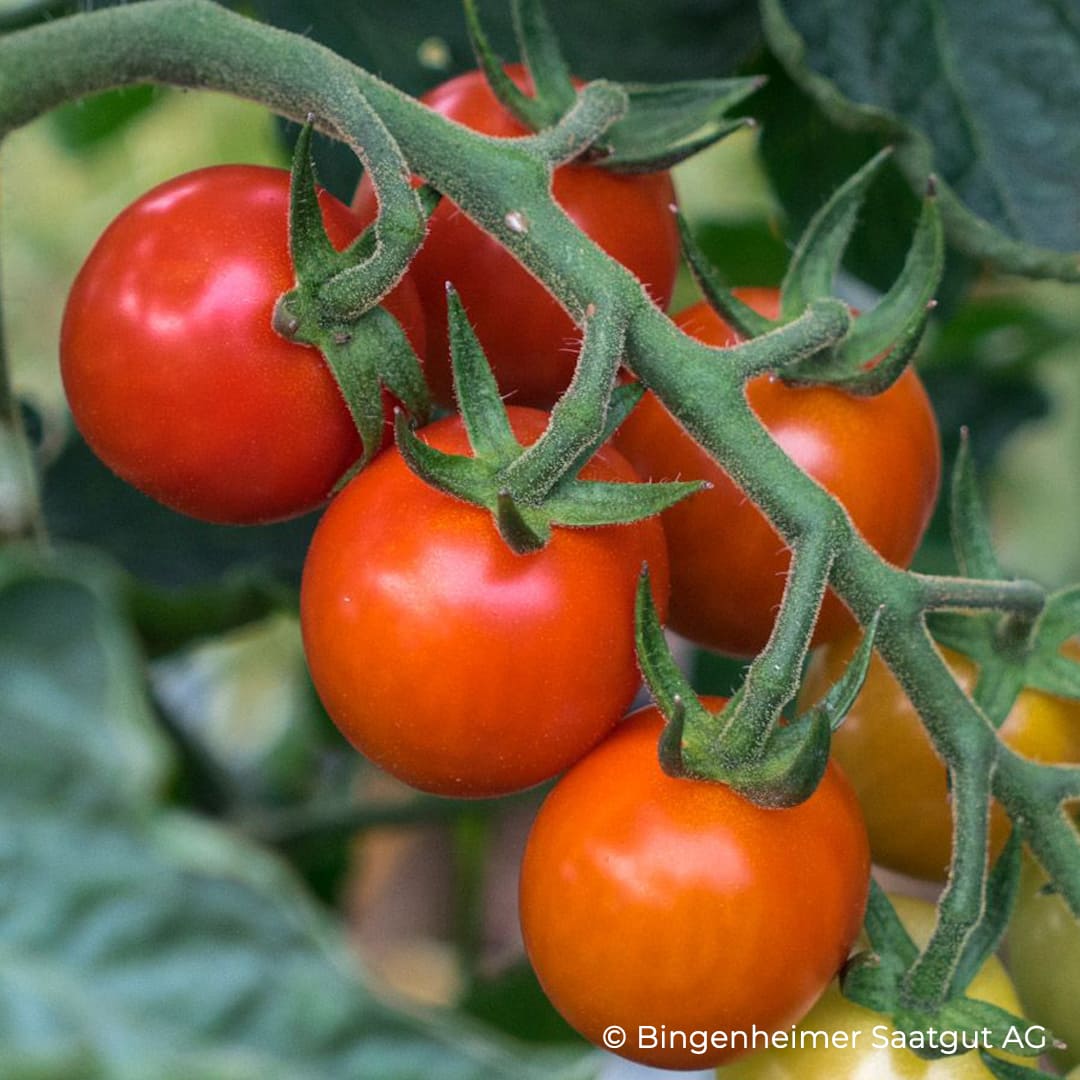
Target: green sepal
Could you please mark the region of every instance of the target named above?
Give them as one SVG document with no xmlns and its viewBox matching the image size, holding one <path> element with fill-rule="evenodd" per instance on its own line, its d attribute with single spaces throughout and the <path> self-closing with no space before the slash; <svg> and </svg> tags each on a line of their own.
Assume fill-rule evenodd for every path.
<svg viewBox="0 0 1080 1080">
<path fill-rule="evenodd" d="M 1022 1045 L 1016 1045 L 1015 1032 L 1029 1027 L 1030 1021 L 989 1002 L 962 996 L 948 1000 L 936 1014 L 929 1018 L 930 1022 L 917 1025 L 924 1028 L 930 1026 L 945 1030 L 968 1034 L 970 1042 L 978 1038 L 996 1048 L 1002 1048 L 1011 1037 L 1009 1052 L 1019 1056 L 1038 1057 L 1042 1051 L 1020 1041 Z M 913 1048 L 916 1054 L 925 1059 L 933 1059 L 948 1056 L 945 1051 L 928 1048 Z"/>
<path fill-rule="evenodd" d="M 613 405 L 596 439 L 583 448 L 575 446 L 569 461 L 575 471 L 563 468 L 553 486 L 545 486 L 535 498 L 508 483 L 515 467 L 533 448 L 523 448 L 514 435 L 493 374 L 455 290 L 447 288 L 453 382 L 473 455 L 448 454 L 427 445 L 399 414 L 395 423 L 395 440 L 409 468 L 434 488 L 490 511 L 502 536 L 516 553 L 525 554 L 541 549 L 550 538 L 552 526 L 594 527 L 635 522 L 657 514 L 707 485 L 703 482 L 645 483 L 587 481 L 577 478 L 576 472 L 629 411 L 642 391 L 633 387 L 612 394 Z M 612 357 L 612 380 L 619 351 Z"/>
<path fill-rule="evenodd" d="M 382 446 L 384 439 L 383 385 L 417 420 L 425 421 L 431 410 L 430 396 L 419 359 L 397 319 L 379 304 L 347 319 L 329 317 L 320 301 L 323 287 L 362 265 L 375 249 L 375 228 L 366 229 L 345 251 L 335 251 L 326 232 L 318 200 L 318 187 L 311 156 L 311 122 L 301 128 L 294 152 L 291 171 L 289 235 L 290 253 L 297 276 L 297 287 L 279 297 L 273 313 L 273 327 L 287 339 L 317 347 L 329 367 L 363 443 L 361 457 L 338 482 L 338 488 L 369 462 Z M 429 191 L 424 198 L 425 209 L 435 207 L 438 198 Z"/>
<path fill-rule="evenodd" d="M 902 342 L 912 339 L 917 344 L 931 309 L 934 293 L 944 270 L 944 233 L 934 189 L 931 184 L 922 204 L 919 220 L 900 275 L 886 293 L 872 309 L 860 315 L 848 336 L 837 351 L 839 359 L 854 370 L 863 368 L 888 349 L 896 350 Z"/>
<path fill-rule="evenodd" d="M 344 265 L 338 252 L 334 249 L 325 228 L 317 196 L 317 184 L 311 151 L 313 126 L 310 116 L 308 122 L 301 126 L 292 155 L 290 190 L 289 249 L 297 280 L 303 289 L 310 284 L 321 284 Z"/>
<path fill-rule="evenodd" d="M 317 344 L 340 389 L 362 443 L 362 455 L 340 482 L 348 479 L 367 464 L 382 446 L 385 420 L 379 370 L 383 333 L 388 329 L 382 319 L 364 317 L 363 324 L 358 324 L 347 337 L 335 339 L 330 335 Z M 397 326 L 392 317 L 383 312 L 388 320 Z"/>
<path fill-rule="evenodd" d="M 807 714 L 820 713 L 827 720 L 831 731 L 836 731 L 850 710 L 863 686 L 873 653 L 873 647 L 882 612 L 880 607 L 875 613 L 852 657 L 848 662 L 842 675 L 829 689 L 821 700 L 809 709 Z"/>
<path fill-rule="evenodd" d="M 623 84 L 631 102 L 627 114 L 611 126 L 603 140 L 607 153 L 600 164 L 613 171 L 646 172 L 669 168 L 739 129 L 754 125 L 750 118 L 729 119 L 725 114 L 760 88 L 766 80 L 761 77 L 729 79 L 704 79 L 662 84 Z"/>
<path fill-rule="evenodd" d="M 1020 883 L 1022 844 L 1015 828 L 988 876 L 982 915 L 965 943 L 963 952 L 954 972 L 949 989 L 950 997 L 962 994 L 989 957 L 996 951 L 1002 940 L 1018 894 Z"/>
<path fill-rule="evenodd" d="M 498 100 L 511 114 L 532 131 L 538 131 L 556 124 L 561 114 L 538 97 L 531 97 L 520 90 L 506 73 L 504 63 L 491 46 L 480 18 L 476 0 L 464 0 L 464 9 L 466 28 L 475 57 L 490 87 Z"/>
<path fill-rule="evenodd" d="M 828 719 L 823 713 L 813 711 L 786 726 L 774 726 L 758 757 L 739 763 L 716 767 L 712 754 L 699 760 L 684 755 L 684 761 L 689 771 L 695 775 L 724 782 L 756 805 L 776 809 L 792 807 L 804 802 L 817 788 L 828 764 L 831 738 L 831 727 Z"/>
<path fill-rule="evenodd" d="M 812 300 L 832 295 L 833 284 L 867 190 L 892 152 L 886 147 L 872 158 L 845 182 L 813 217 L 799 241 L 781 287 L 781 319 L 786 322 L 801 313 Z"/>
<path fill-rule="evenodd" d="M 743 339 L 752 339 L 776 328 L 778 323 L 762 315 L 736 296 L 722 281 L 718 273 L 694 238 L 682 213 L 675 212 L 680 235 L 682 250 L 693 275 L 707 301 L 736 331 Z"/>
<path fill-rule="evenodd" d="M 505 491 L 500 491 L 497 497 L 494 517 L 498 530 L 509 547 L 517 554 L 528 554 L 542 549 L 550 538 L 550 525 L 543 514 L 522 507 Z"/>
<path fill-rule="evenodd" d="M 950 523 L 953 547 L 958 566 L 963 576 L 982 579 L 998 579 L 1002 577 L 1002 571 L 994 550 L 988 519 L 979 489 L 967 430 L 962 428 L 958 451 L 951 480 L 950 501 Z"/>
<path fill-rule="evenodd" d="M 481 507 L 492 507 L 495 502 L 491 494 L 493 482 L 492 470 L 476 458 L 444 452 L 428 445 L 415 433 L 403 412 L 398 411 L 395 416 L 395 442 L 409 468 L 427 483 L 445 493 Z"/>
<path fill-rule="evenodd" d="M 1035 628 L 1033 648 L 1026 665 L 1025 678 L 1026 685 L 1055 696 L 1069 698 L 1080 698 L 1080 661 L 1062 654 L 1060 650 L 1063 644 L 1080 633 L 1080 586 L 1072 586 L 1052 594 L 1048 599 L 1042 615 Z"/>
<path fill-rule="evenodd" d="M 574 527 L 590 527 L 611 524 L 629 524 L 658 514 L 686 498 L 710 486 L 707 482 L 701 481 L 639 483 L 573 480 L 563 482 L 546 497 L 543 504 L 553 520 L 563 525 Z"/>
<path fill-rule="evenodd" d="M 828 763 L 831 728 L 827 712 L 813 709 L 805 719 L 771 731 L 763 749 L 752 755 L 740 742 L 738 730 L 733 730 L 732 716 L 737 714 L 745 689 L 740 688 L 720 713 L 712 713 L 702 705 L 670 653 L 653 601 L 647 572 L 639 580 L 635 609 L 635 637 L 638 661 L 646 685 L 667 722 L 661 745 L 661 765 L 669 774 L 725 784 L 759 806 L 788 807 L 803 801 L 815 790 Z"/>
<path fill-rule="evenodd" d="M 557 119 L 573 105 L 576 95 L 569 68 L 541 0 L 514 0 L 512 7 L 513 25 L 522 60 L 533 82 L 536 96 Z"/>
<path fill-rule="evenodd" d="M 661 763 L 669 774 L 677 776 L 686 775 L 682 763 L 683 735 L 688 715 L 699 721 L 710 715 L 698 699 L 690 683 L 671 655 L 653 599 L 649 570 L 644 566 L 639 578 L 635 601 L 635 644 L 638 663 L 646 687 L 667 722 L 661 744 L 664 750 Z"/>
<path fill-rule="evenodd" d="M 522 448 L 513 434 L 497 383 L 478 339 L 472 327 L 456 290 L 448 283 L 446 287 L 449 335 L 454 393 L 470 443 L 476 455 L 499 467 L 509 464 L 521 454 Z"/>
<path fill-rule="evenodd" d="M 918 949 L 902 922 L 886 892 L 875 879 L 871 878 L 866 911 L 864 915 L 864 928 L 872 950 L 881 957 L 887 957 L 895 967 L 898 974 L 902 974 L 918 957 Z"/>
</svg>

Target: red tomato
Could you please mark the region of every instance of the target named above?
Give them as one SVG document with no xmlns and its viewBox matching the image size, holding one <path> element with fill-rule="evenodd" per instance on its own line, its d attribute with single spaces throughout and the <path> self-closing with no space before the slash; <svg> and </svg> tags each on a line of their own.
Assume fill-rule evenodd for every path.
<svg viewBox="0 0 1080 1080">
<path fill-rule="evenodd" d="M 320 505 L 361 451 L 358 434 L 330 371 L 317 348 L 288 342 L 273 331 L 270 318 L 277 298 L 296 284 L 288 247 L 289 172 L 280 169 L 234 165 L 202 169 L 170 180 L 142 196 L 115 219 L 100 238 L 73 284 L 64 317 L 60 349 L 63 380 L 76 425 L 100 458 L 123 479 L 171 508 L 213 522 L 240 524 L 267 522 L 300 514 Z M 332 243 L 343 249 L 363 227 L 348 208 L 322 191 L 320 203 Z M 395 288 L 387 303 L 420 351 L 424 348 L 422 314 L 412 285 Z"/>
<path fill-rule="evenodd" d="M 425 313 L 428 347 L 425 364 L 434 397 L 444 405 L 454 406 L 448 348 L 445 283 L 453 282 L 492 366 L 501 389 L 514 404 L 550 407 L 570 383 L 581 334 L 554 298 L 502 247 L 465 217 L 455 204 L 445 199 L 431 219 L 428 236 L 410 271 L 417 286 Z M 670 300 L 679 259 L 679 238 L 671 206 L 677 201 L 669 173 L 617 174 L 594 165 L 568 164 L 554 172 L 554 198 L 581 229 L 644 282 L 656 303 L 664 309 Z M 530 134 L 498 101 L 480 71 L 474 71 L 449 80 L 420 99 L 438 113 L 484 134 L 507 139 Z M 367 223 L 375 218 L 377 204 L 371 183 L 365 175 L 354 197 L 353 207 Z M 516 64 L 506 69 L 520 87 L 531 89 L 522 68 Z"/>
<path fill-rule="evenodd" d="M 672 562 L 671 628 L 701 645 L 738 656 L 758 653 L 769 637 L 781 600 L 791 554 L 767 521 L 715 461 L 684 432 L 652 394 L 647 395 L 615 435 L 615 443 L 642 475 L 651 479 L 707 479 L 714 486 L 683 501 L 662 514 Z M 891 388 L 874 397 L 858 397 L 829 387 L 792 387 L 770 374 L 749 381 L 747 399 L 765 427 L 796 464 L 841 501 L 864 538 L 889 562 L 905 567 L 912 558 L 930 518 L 940 483 L 940 450 L 935 417 L 919 378 L 910 367 Z M 712 346 L 737 344 L 737 334 L 703 301 L 677 315 L 674 321 L 688 333 Z M 814 641 L 830 640 L 853 624 L 841 601 L 830 591 L 823 604 Z M 776 289 L 747 289 L 740 295 L 764 315 L 776 316 L 780 302 Z"/>
<path fill-rule="evenodd" d="M 944 881 L 951 858 L 953 823 L 946 765 L 937 755 L 915 709 L 883 661 L 875 651 L 861 692 L 832 739 L 832 755 L 849 776 L 863 808 L 875 862 L 898 872 L 927 880 Z M 1021 693 L 999 730 L 1004 741 L 1023 756 L 1044 763 L 1080 763 L 1080 702 L 1027 689 Z M 818 702 L 843 672 L 859 641 L 853 632 L 815 652 L 797 699 L 802 710 Z M 990 857 L 997 857 L 1011 829 L 1005 811 L 995 801 L 990 812 Z M 942 648 L 943 655 L 963 687 L 971 692 L 979 669 L 973 661 L 959 653 Z M 1080 644 L 1074 641 L 1065 645 L 1065 654 L 1080 658 Z"/>
<path fill-rule="evenodd" d="M 345 736 L 375 763 L 416 788 L 450 796 L 492 796 L 526 788 L 561 772 L 600 739 L 623 714 L 639 686 L 633 638 L 635 588 L 643 561 L 650 565 L 659 609 L 666 612 L 667 564 L 662 528 L 656 517 L 636 524 L 584 529 L 556 528 L 547 547 L 534 554 L 515 556 L 498 534 L 489 512 L 436 491 L 411 472 L 395 448 L 380 456 L 335 498 L 316 531 L 304 568 L 300 616 L 312 678 L 328 711 Z M 452 417 L 428 426 L 421 434 L 430 445 L 452 453 L 470 453 L 461 419 Z M 618 453 L 604 448 L 584 472 L 586 478 L 633 482 L 635 473 Z M 520 440 L 534 442 L 547 424 L 546 413 L 512 407 L 510 420 Z"/>
<path fill-rule="evenodd" d="M 868 890 L 870 863 L 866 833 L 855 796 L 838 768 L 829 766 L 817 791 L 802 805 L 784 810 L 758 808 L 724 785 L 669 777 L 660 768 L 656 752 L 663 719 L 654 707 L 635 713 L 558 783 L 538 813 L 527 843 L 520 882 L 520 914 L 526 948 L 541 984 L 557 1010 L 587 1038 L 637 1062 L 665 1068 L 703 1068 L 739 1058 L 745 1050 L 738 1037 L 720 1045 L 721 1036 L 752 1032 L 753 1024 L 770 1031 L 797 1023 L 829 985 L 859 933 Z M 717 710 L 723 701 L 712 699 L 705 704 Z"/>
</svg>

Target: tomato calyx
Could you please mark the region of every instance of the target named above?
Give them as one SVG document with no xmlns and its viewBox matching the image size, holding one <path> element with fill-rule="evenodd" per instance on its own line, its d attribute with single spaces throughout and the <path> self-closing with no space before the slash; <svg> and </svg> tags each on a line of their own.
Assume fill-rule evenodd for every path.
<svg viewBox="0 0 1080 1080">
<path fill-rule="evenodd" d="M 860 690 L 868 668 L 880 612 L 871 623 L 862 642 L 842 676 L 820 702 L 787 724 L 780 719 L 780 710 L 789 698 L 778 699 L 749 676 L 718 714 L 710 711 L 700 702 L 671 655 L 652 601 L 646 570 L 640 579 L 636 608 L 636 636 L 638 657 L 644 680 L 667 722 L 659 746 L 660 764 L 669 775 L 709 780 L 726 784 L 757 805 L 776 808 L 792 807 L 806 800 L 816 789 L 828 765 L 831 733 L 838 726 Z"/>
<path fill-rule="evenodd" d="M 320 213 L 311 150 L 311 122 L 302 128 L 294 150 L 290 190 L 290 250 L 297 277 L 296 286 L 278 299 L 273 316 L 274 330 L 287 339 L 317 347 L 323 355 L 348 406 L 362 441 L 363 453 L 346 478 L 365 466 L 381 447 L 384 421 L 382 386 L 419 419 L 427 419 L 431 409 L 430 396 L 418 358 L 399 321 L 379 303 L 396 282 L 366 281 L 364 275 L 377 246 L 374 227 L 367 229 L 344 251 L 338 252 L 330 242 Z M 427 189 L 419 193 L 425 212 L 431 214 L 439 197 Z"/>
<path fill-rule="evenodd" d="M 584 442 L 553 418 L 547 433 L 527 449 L 515 437 L 491 369 L 454 289 L 447 287 L 451 356 L 456 394 L 474 456 L 452 455 L 429 446 L 414 433 L 403 413 L 395 417 L 395 439 L 409 468 L 433 487 L 489 510 L 508 545 L 520 555 L 541 549 L 548 542 L 552 525 L 583 527 L 630 523 L 652 516 L 703 487 L 701 482 L 634 483 L 579 480 L 577 475 L 583 465 L 609 437 L 641 397 L 642 387 L 630 383 L 613 391 L 602 427 Z M 602 331 L 591 337 L 587 327 L 584 349 L 608 351 L 612 344 Z M 618 352 L 614 351 L 609 366 L 612 380 Z M 590 372 L 600 371 L 599 364 L 588 363 Z M 533 454 L 538 448 L 544 452 L 539 459 Z"/>
<path fill-rule="evenodd" d="M 1023 1029 L 1027 1022 L 997 1005 L 968 997 L 964 992 L 1002 940 L 1018 890 L 1020 869 L 1020 844 L 1014 837 L 999 858 L 990 877 L 979 917 L 957 946 L 954 962 L 942 975 L 937 994 L 918 994 L 911 979 L 921 959 L 918 949 L 883 889 L 872 879 L 864 925 L 870 948 L 851 957 L 841 974 L 840 983 L 844 996 L 860 1005 L 888 1016 L 896 1029 L 906 1035 L 905 1045 L 922 1058 L 933 1059 L 977 1049 L 985 1056 L 997 1048 L 1024 1056 L 1037 1057 L 1041 1050 L 1016 1039 L 1015 1032 Z M 949 1040 L 934 1037 L 949 1032 Z"/>
<path fill-rule="evenodd" d="M 921 340 L 934 306 L 933 294 L 939 284 L 944 266 L 944 238 L 933 179 L 928 186 L 907 258 L 899 276 L 874 308 L 858 317 L 842 340 L 813 354 L 784 363 L 775 370 L 791 385 L 829 385 L 857 395 L 876 395 L 889 388 L 905 370 Z M 708 302 L 745 338 L 754 339 L 798 317 L 812 301 L 832 296 L 833 284 L 867 190 L 888 159 L 892 151 L 886 147 L 844 183 L 811 220 L 797 246 L 780 288 L 780 313 L 776 320 L 761 315 L 728 289 L 692 237 L 684 221 L 679 220 L 683 247 L 691 268 Z"/>
<path fill-rule="evenodd" d="M 735 132 L 756 122 L 751 118 L 729 118 L 726 114 L 766 83 L 762 75 L 745 78 L 689 80 L 662 84 L 610 84 L 625 96 L 623 115 L 599 128 L 581 150 L 589 150 L 589 158 L 608 170 L 631 173 L 664 171 Z M 514 0 L 513 9 L 515 35 L 533 93 L 525 93 L 508 74 L 503 60 L 494 52 L 481 22 L 475 0 L 466 0 L 464 7 L 468 32 L 476 59 L 498 101 L 525 126 L 538 133 L 565 120 L 579 94 L 554 31 L 539 0 Z M 593 82 L 583 93 L 601 84 Z"/>
</svg>

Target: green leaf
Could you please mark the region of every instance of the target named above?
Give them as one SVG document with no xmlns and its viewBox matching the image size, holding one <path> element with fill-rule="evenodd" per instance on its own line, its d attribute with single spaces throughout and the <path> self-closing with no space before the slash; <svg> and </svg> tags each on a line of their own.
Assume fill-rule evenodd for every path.
<svg viewBox="0 0 1080 1080">
<path fill-rule="evenodd" d="M 121 134 L 135 121 L 165 97 L 166 91 L 149 84 L 115 89 L 67 103 L 49 114 L 49 120 L 58 143 L 77 154 L 96 147 Z M 0 14 L 0 26 L 3 18 Z"/>
<path fill-rule="evenodd" d="M 1080 168 L 1080 146 L 1075 138 L 1075 102 L 1080 96 L 1080 23 L 1074 9 L 1048 0 L 994 0 L 982 5 L 913 3 L 900 9 L 884 0 L 857 6 L 822 6 L 812 0 L 763 0 L 763 27 L 771 48 L 793 78 L 838 126 L 896 144 L 898 165 L 917 192 L 932 171 L 942 178 L 942 207 L 950 242 L 970 256 L 991 260 L 1005 271 L 1080 281 L 1080 223 L 1075 214 L 1076 176 Z"/>
<path fill-rule="evenodd" d="M 362 1076 L 409 1080 L 582 1075 L 579 1055 L 549 1050 L 526 1056 L 463 1021 L 392 1009 L 369 989 L 341 928 L 309 897 L 282 862 L 210 823 L 167 809 L 158 802 L 168 756 L 150 718 L 139 656 L 110 592 L 110 573 L 68 553 L 62 568 L 9 549 L 0 559 L 0 664 L 6 683 L 0 702 L 0 805 L 5 835 L 0 854 L 0 1075 L 115 1080 L 351 1080 Z"/>
</svg>

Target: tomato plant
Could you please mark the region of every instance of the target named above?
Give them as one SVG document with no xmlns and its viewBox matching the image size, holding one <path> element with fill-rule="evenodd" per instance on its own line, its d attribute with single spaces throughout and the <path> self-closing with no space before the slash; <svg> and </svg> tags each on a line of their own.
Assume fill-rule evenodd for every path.
<svg viewBox="0 0 1080 1080">
<path fill-rule="evenodd" d="M 820 1033 L 816 1041 L 784 1047 L 773 1046 L 718 1071 L 721 1080 L 834 1080 L 841 1077 L 866 1077 L 875 1080 L 988 1080 L 993 1075 L 975 1052 L 929 1060 L 898 1044 L 895 1029 L 880 1015 L 845 999 L 834 982 L 799 1024 L 799 1032 Z M 1021 1009 L 1016 992 L 998 958 L 990 957 L 975 976 L 967 990 L 970 997 L 989 1002 L 1018 1015 Z M 935 908 L 929 903 L 897 895 L 891 901 L 916 944 L 924 947 L 934 926 Z"/>
<path fill-rule="evenodd" d="M 917 375 L 909 368 L 888 391 L 872 397 L 857 397 L 831 387 L 795 387 L 770 374 L 750 380 L 746 390 L 749 403 L 770 434 L 803 470 L 838 498 L 865 539 L 891 563 L 906 566 L 923 535 L 936 499 L 940 474 L 938 435 L 932 409 Z M 749 655 L 759 651 L 769 636 L 779 606 L 790 555 L 773 528 L 720 467 L 674 420 L 654 396 L 648 394 L 616 434 L 616 444 L 643 476 L 654 478 L 706 478 L 713 486 L 664 512 L 663 519 L 672 559 L 671 627 L 695 642 L 728 654 Z M 738 343 L 737 334 L 703 301 L 674 316 L 677 324 L 694 337 L 720 348 Z M 829 640 L 851 623 L 842 603 L 830 592 L 822 605 L 815 640 Z M 780 299 L 774 289 L 754 289 L 740 292 L 744 299 L 764 315 L 775 317 Z M 881 462 L 888 462 L 889 483 L 881 483 Z"/>
<path fill-rule="evenodd" d="M 550 543 L 539 553 L 516 556 L 498 534 L 490 514 L 431 488 L 410 471 L 396 448 L 380 456 L 335 498 L 316 531 L 303 571 L 301 614 L 306 653 L 315 684 L 331 717 L 360 751 L 393 774 L 424 791 L 465 796 L 497 795 L 529 787 L 565 769 L 606 733 L 624 712 L 639 685 L 633 642 L 634 593 L 643 561 L 653 569 L 656 601 L 666 610 L 667 562 L 662 530 L 655 517 L 637 524 L 587 529 L 555 529 Z M 445 452 L 468 453 L 464 424 L 455 416 L 423 428 L 423 440 Z M 604 448 L 582 474 L 586 479 L 635 480 L 633 470 L 618 453 Z M 514 434 L 527 443 L 537 439 L 547 423 L 547 415 L 534 409 L 510 408 Z"/>
<path fill-rule="evenodd" d="M 296 282 L 288 248 L 289 173 L 274 168 L 235 165 L 202 169 L 168 181 L 139 198 L 110 224 L 91 252 L 72 287 L 64 317 L 60 349 L 64 385 L 75 422 L 96 454 L 126 481 L 172 508 L 209 521 L 237 524 L 261 523 L 297 515 L 319 506 L 361 451 L 359 436 L 328 366 L 315 348 L 286 341 L 270 327 L 274 303 Z M 405 281 L 388 296 L 387 307 L 402 323 L 416 348 L 423 348 L 423 326 L 415 290 Z M 345 206 L 323 191 L 319 201 L 331 241 L 341 250 L 359 234 L 361 224 Z"/>
<path fill-rule="evenodd" d="M 1047 877 L 1030 858 L 1025 858 L 1019 895 L 1007 936 L 1009 970 L 1028 1015 L 1048 1027 L 1065 1046 L 1051 1052 L 1057 1063 L 1065 1069 L 1080 1065 L 1080 1011 L 1076 1007 L 1080 994 L 1080 923 L 1069 911 L 1061 896 L 1046 890 Z"/>
<path fill-rule="evenodd" d="M 711 1047 L 701 1054 L 686 1046 L 640 1045 L 638 1026 L 681 1031 L 749 1032 L 754 1024 L 771 1030 L 800 1020 L 837 972 L 859 930 L 868 889 L 869 855 L 865 830 L 854 794 L 839 769 L 831 765 L 815 795 L 792 810 L 758 808 L 723 785 L 669 777 L 659 767 L 656 744 L 664 722 L 655 707 L 635 713 L 563 778 L 545 801 L 532 827 L 522 865 L 519 908 L 527 951 L 546 994 L 569 1022 L 591 1041 L 603 1046 L 605 1029 L 617 1024 L 628 1037 L 617 1053 L 645 1064 L 671 1068 L 701 1068 L 739 1057 L 739 1049 Z"/>
<path fill-rule="evenodd" d="M 554 297 L 502 247 L 470 221 L 453 202 L 445 199 L 431 218 L 428 235 L 409 272 L 418 289 L 426 318 L 427 348 L 425 365 L 435 398 L 448 407 L 453 401 L 448 355 L 445 284 L 451 281 L 460 295 L 505 396 L 514 404 L 550 407 L 567 386 L 574 370 L 580 334 Z M 678 233 L 671 208 L 677 200 L 669 173 L 619 174 L 594 165 L 571 163 L 554 171 L 553 193 L 557 202 L 584 232 L 643 281 L 656 303 L 664 309 L 670 300 L 679 259 Z M 450 79 L 420 99 L 439 114 L 486 135 L 508 139 L 529 133 L 499 102 L 479 70 Z M 363 178 L 352 204 L 366 222 L 375 218 L 376 202 L 370 180 Z M 531 89 L 522 68 L 516 64 L 507 69 L 520 88 Z"/>
<path fill-rule="evenodd" d="M 832 741 L 832 754 L 848 775 L 863 807 L 875 862 L 897 871 L 930 880 L 944 880 L 951 852 L 953 820 L 949 800 L 946 767 L 935 752 L 914 708 L 879 656 L 873 656 L 864 687 Z M 1003 739 L 1017 751 L 1033 760 L 1054 763 L 1080 761 L 1080 703 L 1029 689 L 1022 692 L 999 731 Z M 800 693 L 800 704 L 807 706 L 817 701 L 839 675 L 855 647 L 856 639 L 849 635 L 819 650 L 813 657 Z M 943 648 L 948 663 L 967 690 L 972 688 L 977 674 L 974 663 L 960 654 Z M 1008 834 L 1008 820 L 996 804 L 991 813 L 991 854 L 999 852 Z"/>
</svg>

